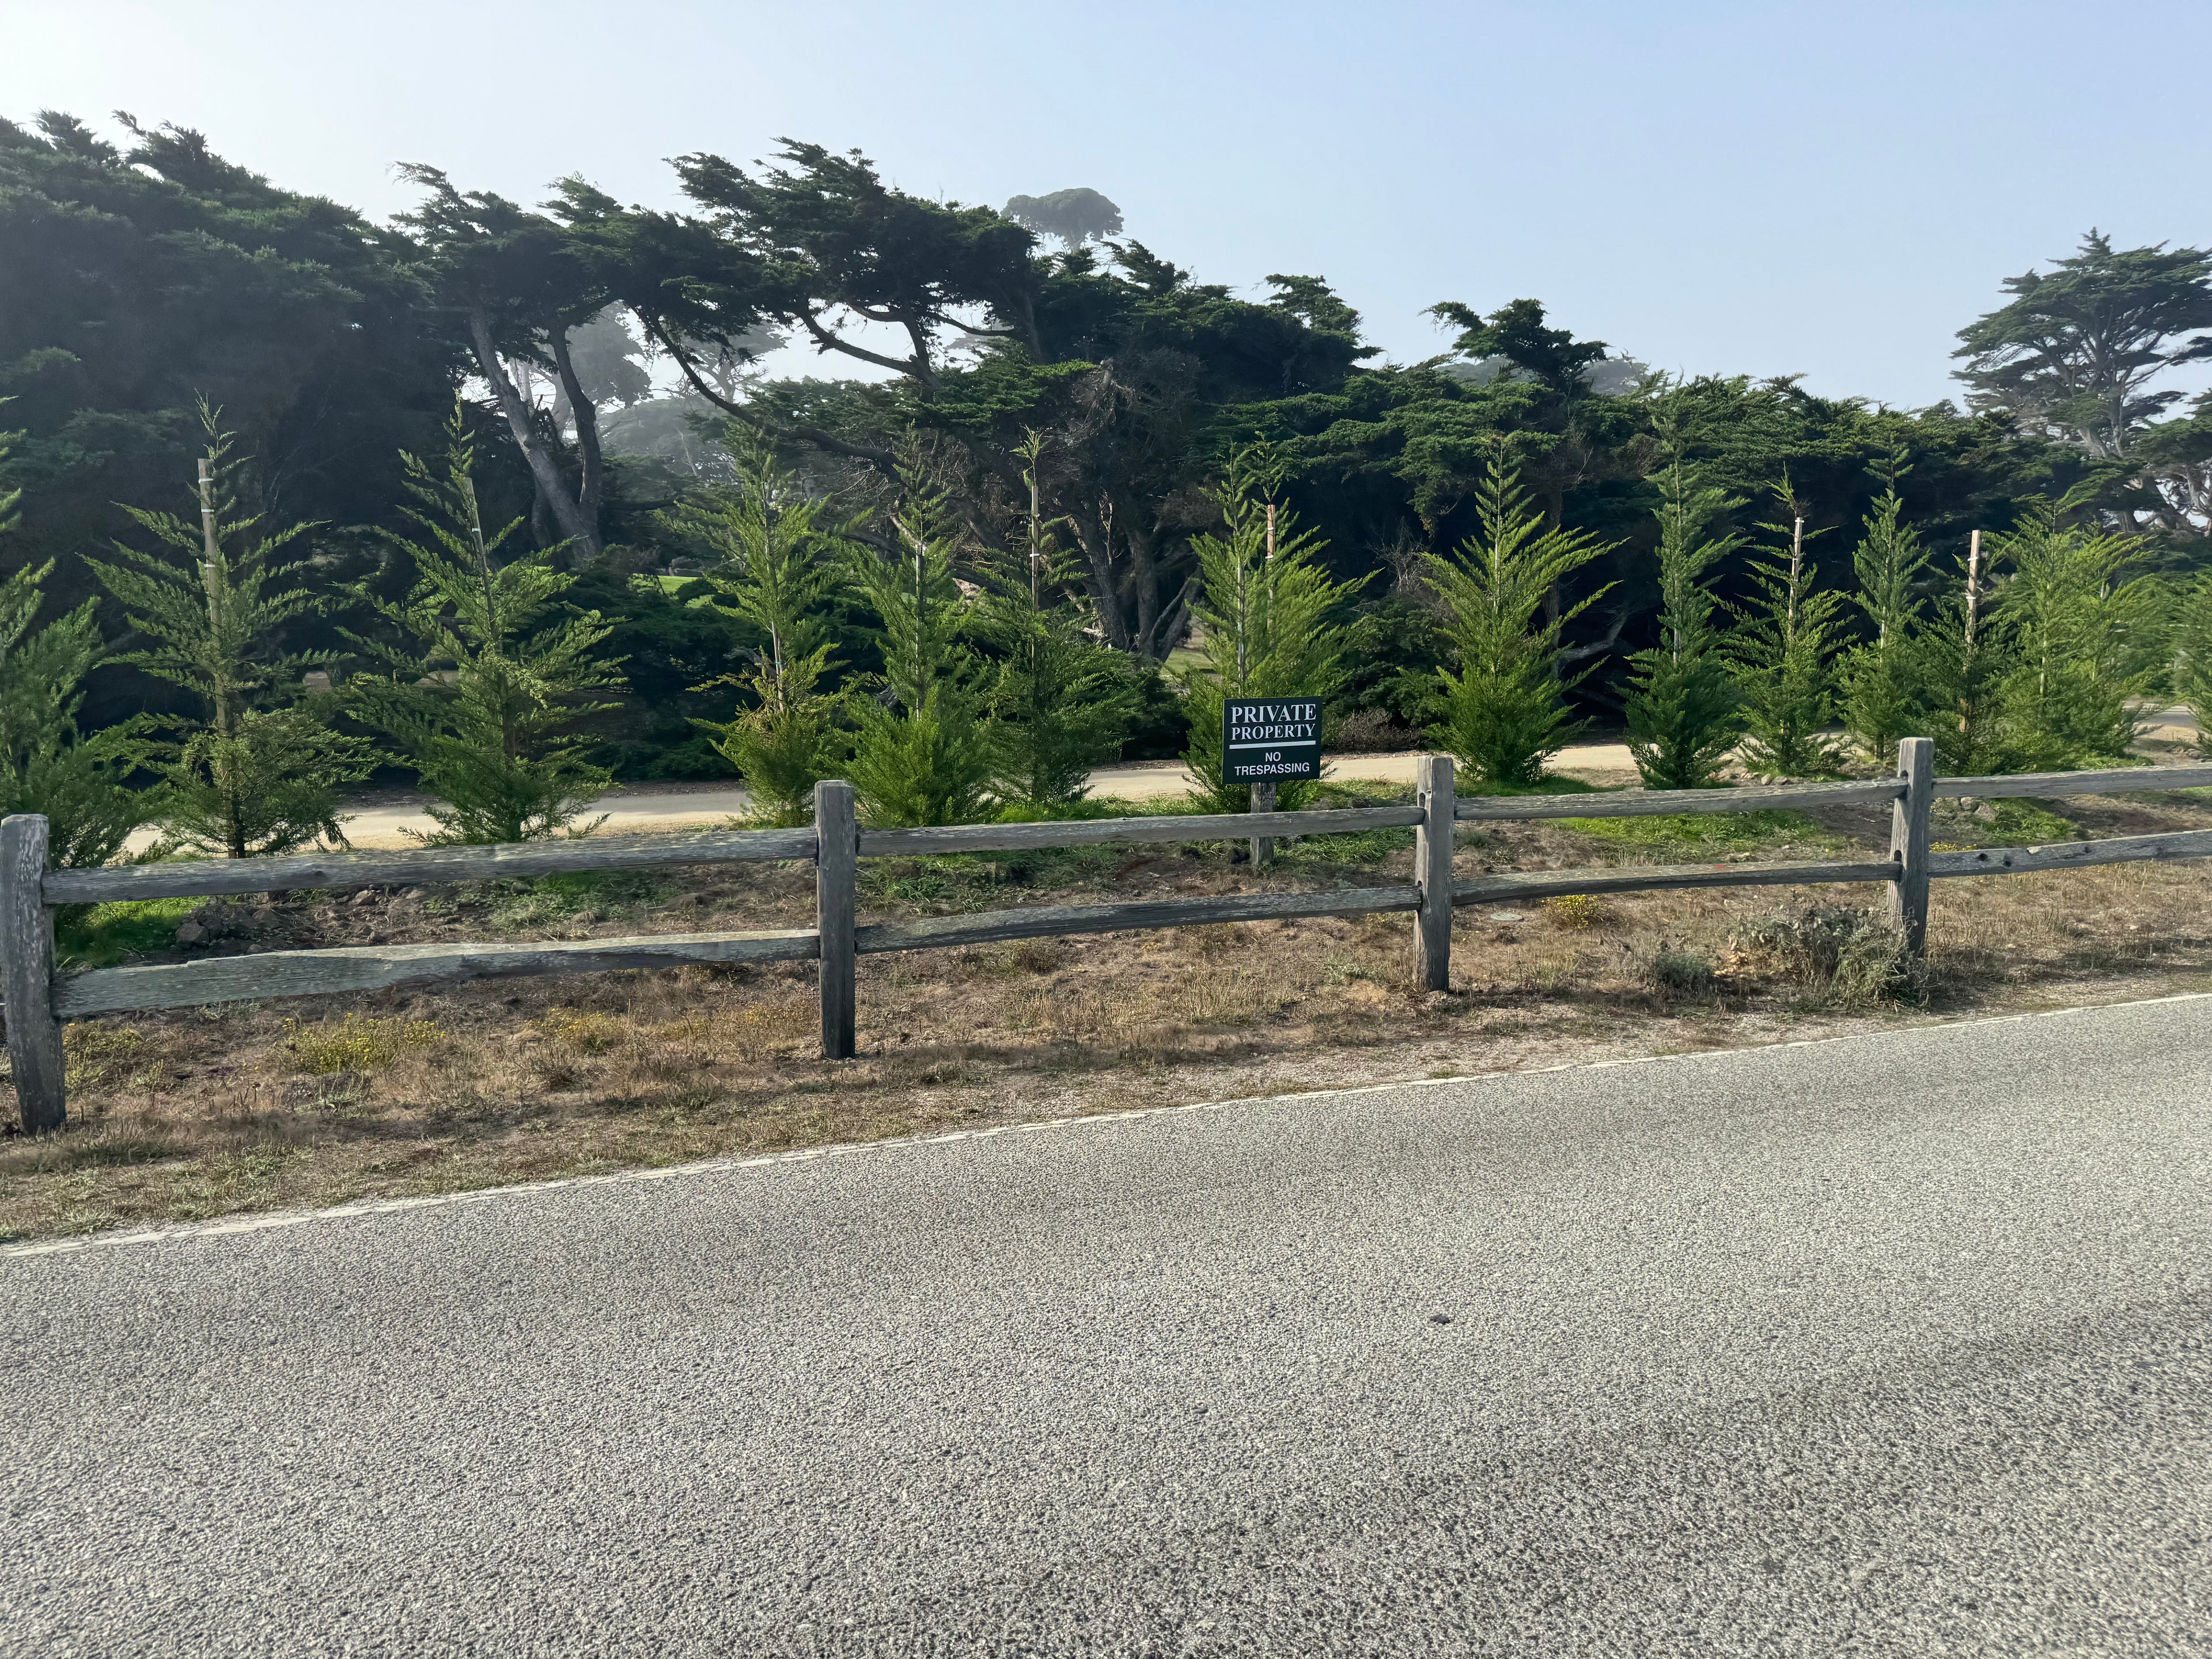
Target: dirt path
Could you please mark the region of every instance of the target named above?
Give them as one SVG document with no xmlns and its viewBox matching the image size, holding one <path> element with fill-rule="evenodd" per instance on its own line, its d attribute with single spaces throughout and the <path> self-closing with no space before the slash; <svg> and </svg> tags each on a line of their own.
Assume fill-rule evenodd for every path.
<svg viewBox="0 0 2212 1659">
<path fill-rule="evenodd" d="M 622 833 L 714 826 L 746 811 L 749 797 L 740 785 L 714 783 L 617 785 L 600 800 L 607 831 Z M 392 848 L 412 845 L 407 831 L 426 831 L 433 827 L 421 795 L 398 793 L 369 799 L 341 818 L 349 842 L 357 848 Z M 1188 793 L 1192 783 L 1179 760 L 1118 764 L 1100 769 L 1091 775 L 1094 795 L 1142 801 Z M 1551 769 L 1595 783 L 1633 782 L 1633 763 L 1625 744 L 1609 743 L 1571 746 L 1559 753 Z M 1329 761 L 1331 777 L 1343 782 L 1412 784 L 1419 751 L 1340 755 Z M 2195 726 L 2185 709 L 2147 711 L 2148 724 L 2140 741 L 2150 744 L 2194 741 Z M 133 849 L 152 840 L 151 830 L 134 838 Z"/>
<path fill-rule="evenodd" d="M 713 826 L 746 811 L 749 795 L 740 784 L 656 784 L 616 786 L 599 803 L 608 832 L 633 832 Z M 341 817 L 349 842 L 357 848 L 389 848 L 410 845 L 407 830 L 426 831 L 433 827 L 420 795 L 395 794 L 373 799 Z M 1094 795 L 1145 801 L 1187 793 L 1192 784 L 1178 760 L 1107 766 L 1092 775 Z M 1331 777 L 1344 782 L 1412 783 L 1419 754 L 1356 754 L 1332 758 Z M 1633 770 L 1627 750 L 1621 744 L 1591 744 L 1563 751 L 1554 769 L 1600 781 L 1620 781 Z"/>
</svg>

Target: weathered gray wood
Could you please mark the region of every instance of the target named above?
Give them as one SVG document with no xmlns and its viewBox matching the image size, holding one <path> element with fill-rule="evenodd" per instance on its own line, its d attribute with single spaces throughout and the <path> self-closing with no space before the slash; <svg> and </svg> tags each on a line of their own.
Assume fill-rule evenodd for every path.
<svg viewBox="0 0 2212 1659">
<path fill-rule="evenodd" d="M 862 831 L 860 851 L 863 857 L 937 855 L 960 853 L 1007 852 L 1089 845 L 1237 840 L 1250 836 L 1261 824 L 1260 814 L 1151 817 L 1018 824 L 987 824 Z M 1266 817 L 1264 826 L 1272 838 L 1419 825 L 1423 816 L 1417 805 L 1275 813 Z"/>
<path fill-rule="evenodd" d="M 1548 896 L 1577 894 L 1728 886 L 1887 882 L 1894 876 L 1894 866 L 1887 862 L 1809 862 L 1660 866 L 1632 865 L 1572 870 L 1500 873 L 1455 883 L 1455 902 L 1459 904 L 1524 902 Z"/>
<path fill-rule="evenodd" d="M 1906 790 L 1893 802 L 1891 856 L 1898 871 L 1889 887 L 1888 911 L 1893 923 L 1902 935 L 1908 951 L 1917 955 L 1924 951 L 1929 905 L 1930 827 L 1934 777 L 1934 745 L 1931 738 L 1914 737 L 1900 739 L 1897 770 Z"/>
<path fill-rule="evenodd" d="M 1287 893 L 1238 895 L 1091 906 L 1042 906 L 862 927 L 856 931 L 857 949 L 862 954 L 979 944 L 1022 939 L 1309 916 L 1415 910 L 1420 902 L 1419 890 L 1412 885 Z"/>
<path fill-rule="evenodd" d="M 852 785 L 843 781 L 824 781 L 815 787 L 817 931 L 820 940 L 819 1005 L 822 1054 L 830 1060 L 848 1059 L 856 1053 L 856 979 L 854 939 L 857 902 L 857 860 L 860 841 Z"/>
<path fill-rule="evenodd" d="M 638 936 L 572 941 L 522 942 L 510 945 L 438 944 L 350 947 L 271 952 L 181 963 L 96 970 L 59 980 L 56 988 L 57 1012 L 68 1018 L 115 1012 L 208 1006 L 225 1002 L 378 990 L 402 984 L 678 966 L 699 963 L 725 963 L 808 959 L 817 951 L 812 930 Z"/>
<path fill-rule="evenodd" d="M 1450 757 L 1423 756 L 1417 764 L 1417 799 L 1426 816 L 1416 832 L 1413 872 L 1421 898 L 1416 918 L 1417 973 L 1419 984 L 1428 991 L 1449 990 L 1454 901 L 1453 855 L 1455 830 L 1455 765 Z"/>
<path fill-rule="evenodd" d="M 2085 794 L 2161 791 L 2212 787 L 2212 765 L 2148 766 L 2066 773 L 2021 774 L 1981 777 L 1939 778 L 1934 781 L 1934 794 L 1939 798 L 1999 799 L 2003 798 L 2058 799 Z"/>
<path fill-rule="evenodd" d="M 1930 856 L 1930 876 L 1939 878 L 2059 870 L 2118 863 L 2212 857 L 2212 830 L 2171 832 L 2027 847 L 1990 848 L 1936 853 Z"/>
<path fill-rule="evenodd" d="M 50 872 L 45 879 L 45 898 L 51 904 L 399 884 L 430 885 L 468 880 L 528 877 L 571 872 L 811 858 L 816 845 L 811 830 L 798 829 L 599 837 L 475 847 L 436 848 L 400 852 L 319 854 L 239 860 L 191 860 Z"/>
<path fill-rule="evenodd" d="M 1250 786 L 1250 804 L 1253 815 L 1276 816 L 1277 787 L 1273 781 L 1260 781 Z M 1271 860 L 1275 845 L 1273 837 L 1255 836 L 1250 839 L 1248 857 L 1254 867 L 1264 866 Z"/>
<path fill-rule="evenodd" d="M 1823 805 L 1893 800 L 1901 793 L 1902 785 L 1894 778 L 1841 783 L 1765 785 L 1725 789 L 1674 791 L 1624 790 L 1583 795 L 1460 798 L 1456 813 L 1462 821 L 1514 821 L 1739 812 L 1765 810 L 1803 810 Z"/>
<path fill-rule="evenodd" d="M 65 1074 L 60 1025 L 53 1007 L 53 945 L 52 913 L 42 900 L 41 886 L 48 853 L 48 823 L 42 815 L 16 814 L 0 819 L 0 992 L 4 992 L 7 1044 L 23 1132 L 40 1133 L 62 1127 L 66 1114 Z"/>
</svg>

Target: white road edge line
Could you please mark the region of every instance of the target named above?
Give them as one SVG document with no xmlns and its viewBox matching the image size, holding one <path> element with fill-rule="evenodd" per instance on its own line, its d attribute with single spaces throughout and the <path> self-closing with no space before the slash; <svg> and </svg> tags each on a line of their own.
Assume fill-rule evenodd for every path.
<svg viewBox="0 0 2212 1659">
<path fill-rule="evenodd" d="M 1103 1112 L 859 1143 L 842 1143 L 769 1154 L 702 1160 L 659 1168 L 614 1171 L 435 1194 L 368 1200 L 314 1210 L 237 1216 L 185 1226 L 102 1234 L 0 1246 L 0 1258 L 51 1256 L 134 1245 L 182 1242 L 296 1226 L 314 1222 L 357 1218 L 601 1186 L 631 1184 L 958 1142 L 1008 1133 L 1033 1133 L 1249 1106 L 1486 1084 L 1531 1076 L 1686 1061 L 1719 1061 L 1781 1049 L 1905 1036 L 2087 1013 L 2212 1000 L 2212 992 L 2197 992 L 1934 1023 L 1895 1031 L 1861 1031 L 1741 1047 L 1487 1072 Z"/>
</svg>

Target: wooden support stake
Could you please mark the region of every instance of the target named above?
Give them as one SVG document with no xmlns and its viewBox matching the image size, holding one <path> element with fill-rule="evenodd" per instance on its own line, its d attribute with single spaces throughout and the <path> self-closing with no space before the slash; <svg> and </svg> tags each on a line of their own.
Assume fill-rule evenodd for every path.
<svg viewBox="0 0 2212 1659">
<path fill-rule="evenodd" d="M 1277 787 L 1273 781 L 1261 781 L 1250 785 L 1251 811 L 1255 813 L 1272 813 L 1276 810 Z M 1265 865 L 1273 856 L 1274 842 L 1273 837 L 1254 836 L 1249 842 L 1249 860 L 1255 867 Z"/>
<path fill-rule="evenodd" d="M 853 787 L 844 781 L 823 781 L 816 786 L 817 932 L 820 944 L 819 997 L 822 1054 L 828 1060 L 852 1059 L 856 1050 L 855 927 L 859 837 Z"/>
<path fill-rule="evenodd" d="M 60 1023 L 52 1011 L 53 942 L 52 914 L 44 902 L 41 888 L 48 851 L 48 822 L 43 816 L 20 813 L 0 819 L 0 989 L 4 989 L 7 1045 L 25 1133 L 60 1129 L 65 1120 L 65 1078 Z"/>
<path fill-rule="evenodd" d="M 1891 920 L 1903 934 L 1908 949 L 1916 956 L 1924 952 L 1929 907 L 1931 841 L 1931 811 L 1934 796 L 1934 744 L 1929 738 L 1905 738 L 1899 744 L 1898 775 L 1905 786 L 1905 793 L 1893 803 L 1891 858 L 1899 872 L 1889 884 Z"/>
<path fill-rule="evenodd" d="M 1417 763 L 1417 799 L 1425 814 L 1417 829 L 1413 869 L 1422 900 L 1416 915 L 1417 971 L 1421 988 L 1433 992 L 1449 989 L 1449 962 L 1455 892 L 1453 859 L 1456 811 L 1454 762 L 1449 757 L 1424 756 Z"/>
</svg>

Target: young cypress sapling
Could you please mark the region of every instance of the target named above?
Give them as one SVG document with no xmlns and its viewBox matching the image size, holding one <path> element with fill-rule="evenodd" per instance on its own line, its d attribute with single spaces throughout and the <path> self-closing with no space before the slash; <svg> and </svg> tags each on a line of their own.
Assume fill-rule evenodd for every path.
<svg viewBox="0 0 2212 1659">
<path fill-rule="evenodd" d="M 2046 501 L 2029 501 L 2015 532 L 1997 540 L 2014 572 L 2001 590 L 1996 610 L 2012 645 L 2012 659 L 2000 692 L 2008 739 L 2021 763 L 2033 769 L 2057 769 L 2124 758 L 2139 727 L 2131 702 L 2154 687 L 2164 665 L 2166 648 L 2159 590 L 2148 576 L 2124 579 L 2125 569 L 2144 553 L 2142 538 L 2066 520 L 2076 502 L 2070 498 L 2054 506 Z"/>
<path fill-rule="evenodd" d="M 858 551 L 848 560 L 854 580 L 878 618 L 884 672 L 873 686 L 848 689 L 846 702 L 857 731 L 849 775 L 861 813 L 878 826 L 919 826 L 974 821 L 984 812 L 993 769 L 990 737 L 985 729 L 983 667 L 963 636 L 972 619 L 951 570 L 956 537 L 943 494 L 931 485 L 919 459 L 910 459 L 899 471 L 904 502 L 891 519 L 902 550 L 888 559 Z"/>
<path fill-rule="evenodd" d="M 365 779 L 381 757 L 370 743 L 334 732 L 322 713 L 329 699 L 302 692 L 302 671 L 335 660 L 331 652 L 289 652 L 282 643 L 289 623 L 327 611 L 328 601 L 304 587 L 283 586 L 308 567 L 305 560 L 276 562 L 282 552 L 314 526 L 299 522 L 270 535 L 246 499 L 251 485 L 217 410 L 202 403 L 200 414 L 208 444 L 199 466 L 197 526 L 171 514 L 126 507 L 124 511 L 167 551 L 149 551 L 118 543 L 116 562 L 87 561 L 149 646 L 118 658 L 185 690 L 199 701 L 204 713 L 187 726 L 183 743 L 164 744 L 162 811 L 167 840 L 233 858 L 280 854 L 318 841 L 345 844 L 337 818 L 342 787 Z"/>
<path fill-rule="evenodd" d="M 1863 522 L 1862 537 L 1852 557 L 1859 589 L 1854 598 L 1873 635 L 1847 654 L 1843 672 L 1844 724 L 1850 736 L 1878 766 L 1894 763 L 1899 739 L 1935 724 L 1922 647 L 1922 601 L 1918 588 L 1931 559 L 1914 528 L 1904 521 L 1898 482 L 1908 469 L 1898 453 L 1876 470 L 1886 487 Z"/>
<path fill-rule="evenodd" d="M 1753 603 L 1733 609 L 1741 626 L 1735 645 L 1736 673 L 1744 703 L 1746 732 L 1741 752 L 1750 772 L 1767 780 L 1798 780 L 1837 775 L 1842 759 L 1825 732 L 1835 713 L 1834 669 L 1841 594 L 1815 587 L 1815 569 L 1805 554 L 1807 513 L 1785 475 L 1776 493 L 1788 523 L 1763 525 L 1787 544 L 1787 556 L 1775 551 L 1750 562 Z"/>
<path fill-rule="evenodd" d="M 2195 716 L 2198 732 L 2197 745 L 2199 755 L 2212 758 L 2212 571 L 2203 572 L 2182 594 L 2175 621 L 2173 682 L 2175 694 Z"/>
<path fill-rule="evenodd" d="M 767 446 L 757 441 L 740 449 L 738 486 L 662 514 L 670 528 L 697 538 L 721 556 L 707 574 L 716 608 L 757 635 L 750 667 L 708 681 L 695 690 L 732 684 L 752 700 L 728 722 L 697 721 L 745 780 L 750 799 L 750 821 L 769 827 L 795 827 L 811 821 L 813 785 L 828 775 L 836 700 L 817 688 L 835 665 L 822 620 L 823 605 L 836 583 L 836 562 L 852 551 L 841 526 L 825 522 L 828 501 L 802 496 Z"/>
<path fill-rule="evenodd" d="M 1992 612 L 1991 560 L 1984 556 L 1982 531 L 1972 531 L 1958 588 L 1942 598 L 1923 636 L 1922 661 L 1937 768 L 1947 775 L 1983 775 L 2011 769 L 2002 721 L 2002 692 L 2009 664 L 2008 641 Z"/>
<path fill-rule="evenodd" d="M 1706 579 L 1712 567 L 1741 544 L 1740 535 L 1708 533 L 1715 520 L 1745 503 L 1699 478 L 1678 455 L 1659 476 L 1661 536 L 1658 550 L 1661 601 L 1659 643 L 1632 656 L 1626 710 L 1627 744 L 1646 788 L 1686 789 L 1717 786 L 1723 766 L 1743 727 L 1741 705 L 1717 620 L 1719 604 Z"/>
<path fill-rule="evenodd" d="M 1449 557 L 1425 554 L 1431 582 L 1446 608 L 1444 629 L 1454 666 L 1438 671 L 1440 720 L 1429 729 L 1431 740 L 1454 755 L 1471 784 L 1524 788 L 1538 782 L 1548 761 L 1582 729 L 1569 712 L 1560 661 L 1562 629 L 1608 591 L 1611 585 L 1540 621 L 1548 597 L 1568 575 L 1611 550 L 1585 532 L 1551 527 L 1520 484 L 1516 472 L 1494 459 L 1476 495 L 1479 528 Z"/>
<path fill-rule="evenodd" d="M 1138 688 L 1114 652 L 1089 637 L 1090 607 L 1079 599 L 1073 558 L 1060 548 L 1042 509 L 1038 477 L 1044 441 L 1034 431 L 1019 448 L 1029 497 L 1017 547 L 985 570 L 987 591 L 979 625 L 984 636 L 1002 656 L 989 700 L 994 747 L 994 793 L 1010 810 L 1037 817 L 1084 798 L 1091 769 L 1114 756 L 1137 710 Z"/>
<path fill-rule="evenodd" d="M 473 479 L 474 444 L 458 403 L 447 423 L 446 453 L 437 467 L 410 453 L 401 456 L 410 502 L 400 509 L 421 538 L 391 534 L 388 541 L 412 562 L 416 580 L 403 601 L 368 600 L 391 635 L 381 640 L 351 635 L 386 671 L 356 677 L 346 690 L 356 715 L 389 736 L 438 801 L 428 809 L 437 830 L 413 834 L 429 845 L 500 844 L 588 831 L 576 822 L 611 780 L 572 731 L 577 720 L 614 706 L 593 695 L 622 684 L 617 664 L 597 649 L 611 629 L 596 611 L 576 611 L 563 601 L 578 575 L 555 568 L 550 548 L 499 565 L 496 556 L 524 521 L 519 518 L 489 535 L 483 523 Z"/>
<path fill-rule="evenodd" d="M 144 734 L 152 721 L 143 714 L 93 733 L 82 732 L 76 723 L 85 679 L 107 656 L 94 621 L 94 600 L 34 629 L 53 561 L 21 568 L 0 583 L 0 816 L 31 812 L 48 818 L 49 862 L 57 868 L 97 866 L 119 854 L 131 832 L 156 815 L 158 794 L 129 787 L 131 775 L 155 760 L 155 748 Z M 0 490 L 0 538 L 17 523 L 21 490 Z M 0 433 L 0 462 L 4 462 L 14 434 Z"/>
<path fill-rule="evenodd" d="M 1250 786 L 1224 781 L 1223 707 L 1224 699 L 1306 696 L 1326 699 L 1341 684 L 1343 628 L 1330 618 L 1364 581 L 1333 581 L 1316 560 L 1325 544 L 1316 532 L 1303 529 L 1280 497 L 1285 469 L 1269 447 L 1254 446 L 1232 453 L 1213 497 L 1224 518 L 1224 530 L 1194 539 L 1201 592 L 1193 610 L 1202 631 L 1203 665 L 1177 671 L 1191 723 L 1184 762 L 1198 786 L 1193 799 L 1207 812 L 1242 812 L 1250 809 Z M 1313 785 L 1290 782 L 1279 787 L 1278 809 L 1293 811 L 1311 797 Z"/>
</svg>

